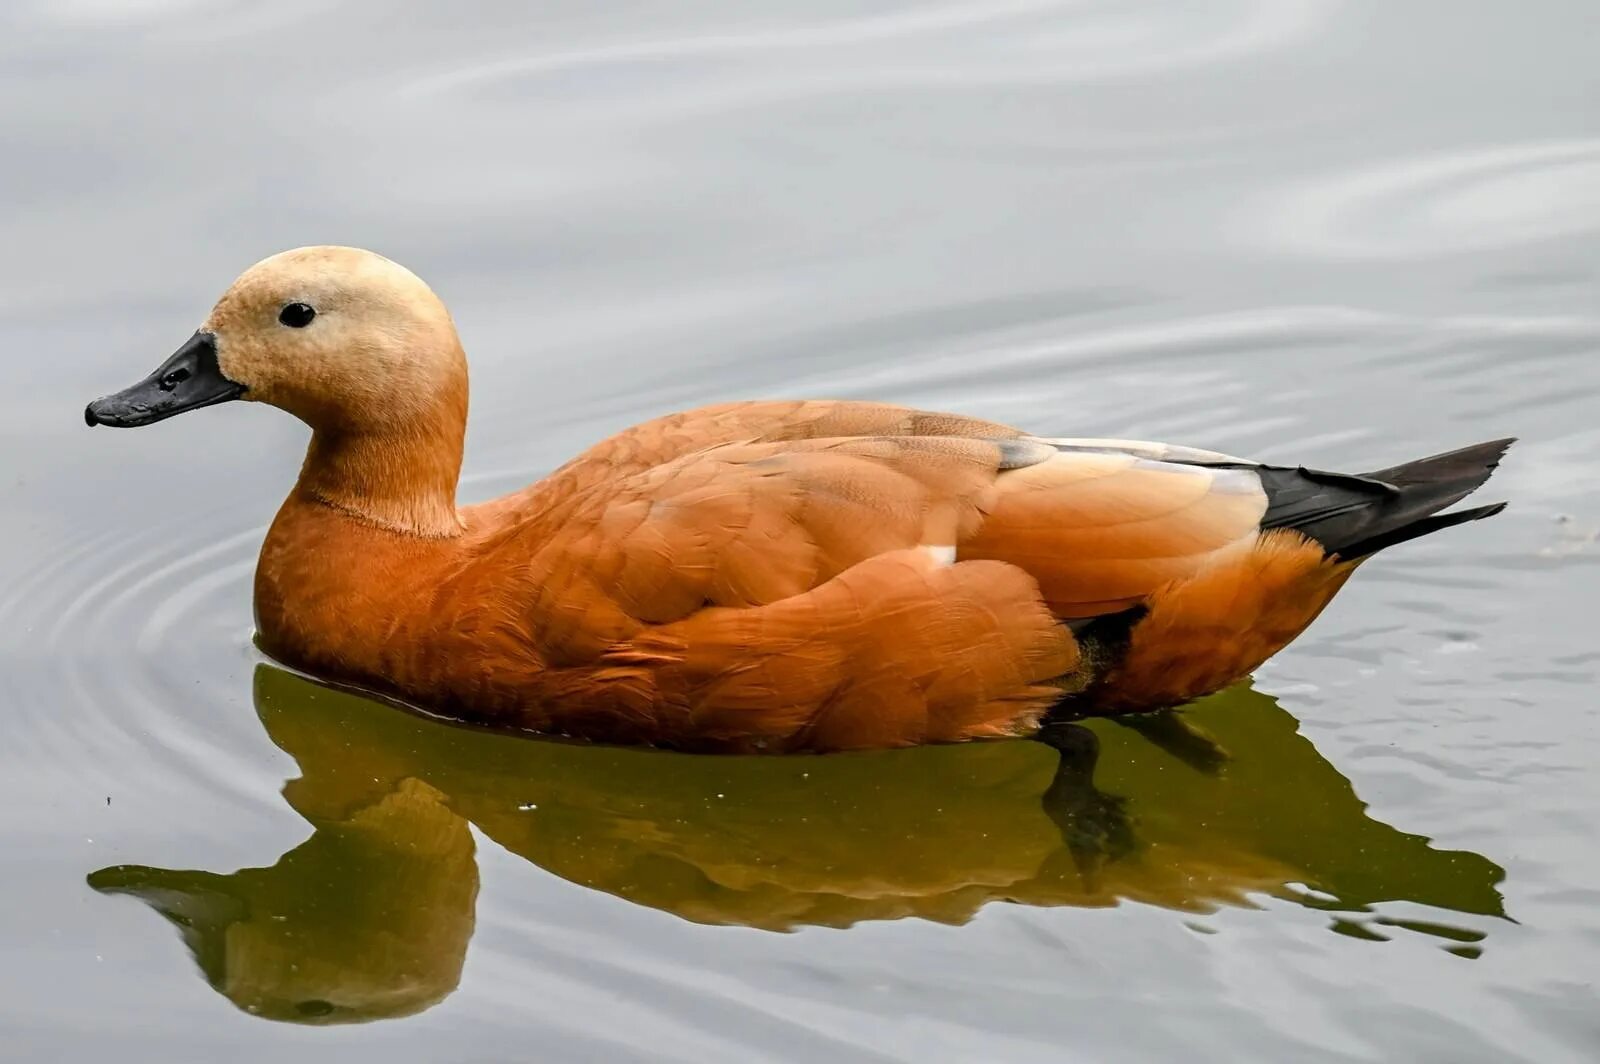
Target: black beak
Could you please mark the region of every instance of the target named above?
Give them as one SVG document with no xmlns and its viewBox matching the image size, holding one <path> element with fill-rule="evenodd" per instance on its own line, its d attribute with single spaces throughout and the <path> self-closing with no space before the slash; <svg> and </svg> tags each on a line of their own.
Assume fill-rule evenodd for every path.
<svg viewBox="0 0 1600 1064">
<path fill-rule="evenodd" d="M 98 424 L 121 427 L 132 427 L 150 424 L 183 412 L 235 399 L 245 391 L 245 387 L 226 378 L 220 370 L 214 334 L 198 331 L 148 378 L 124 390 L 89 403 L 85 411 L 85 422 L 92 427 Z"/>
</svg>

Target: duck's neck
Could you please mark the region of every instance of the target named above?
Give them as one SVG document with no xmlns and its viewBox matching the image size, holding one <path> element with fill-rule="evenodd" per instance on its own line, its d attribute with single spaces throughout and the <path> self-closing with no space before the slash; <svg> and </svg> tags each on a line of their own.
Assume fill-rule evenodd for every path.
<svg viewBox="0 0 1600 1064">
<path fill-rule="evenodd" d="M 316 427 L 298 483 L 298 494 L 399 534 L 429 538 L 458 537 L 464 528 L 456 506 L 456 491 L 462 460 L 466 414 L 464 398 L 460 403 L 441 404 L 422 418 L 407 419 L 407 423 L 374 430 L 343 427 Z"/>
</svg>

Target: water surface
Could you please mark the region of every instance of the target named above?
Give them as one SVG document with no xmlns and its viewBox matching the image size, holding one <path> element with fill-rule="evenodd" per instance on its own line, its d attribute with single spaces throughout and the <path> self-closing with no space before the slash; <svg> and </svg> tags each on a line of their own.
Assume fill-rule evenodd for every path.
<svg viewBox="0 0 1600 1064">
<path fill-rule="evenodd" d="M 1600 735 L 1593 602 L 1600 597 L 1600 298 L 1600 64 L 1592 3 L 1382 5 L 1323 1 L 581 4 L 24 0 L 1 12 L 0 253 L 0 670 L 1 1038 L 17 1059 L 524 1060 L 1594 1059 L 1600 944 Z M 1243 686 L 1177 716 L 1062 730 L 1037 741 L 781 761 L 694 757 L 485 735 L 324 688 L 266 663 L 251 645 L 249 578 L 264 526 L 296 472 L 305 430 L 270 409 L 208 410 L 137 433 L 85 432 L 82 403 L 143 374 L 190 333 L 227 281 L 253 260 L 291 245 L 368 245 L 417 269 L 453 306 L 476 383 L 463 497 L 477 500 L 528 482 L 591 441 L 643 417 L 704 402 L 783 395 L 880 398 L 1011 421 L 1043 434 L 1138 436 L 1337 468 L 1372 468 L 1501 434 L 1524 437 L 1485 495 L 1511 510 L 1373 560 L 1308 633 Z"/>
</svg>

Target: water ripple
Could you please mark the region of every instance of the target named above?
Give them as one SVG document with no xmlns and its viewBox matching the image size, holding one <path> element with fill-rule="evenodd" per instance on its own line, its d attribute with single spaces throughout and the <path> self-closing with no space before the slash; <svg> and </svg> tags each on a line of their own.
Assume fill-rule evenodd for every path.
<svg viewBox="0 0 1600 1064">
<path fill-rule="evenodd" d="M 907 86 L 1074 83 L 1170 73 L 1271 51 L 1310 33 L 1334 6 L 1324 0 L 1217 0 L 1185 7 L 1071 2 L 1067 0 L 1013 0 L 1009 3 L 955 4 L 814 23 L 609 44 L 474 62 L 412 80 L 402 91 L 411 97 L 435 97 L 460 93 L 557 91 L 576 101 L 616 96 L 637 105 L 640 79 L 652 81 L 652 104 L 703 110 L 792 97 Z M 901 46 L 915 40 L 915 54 Z"/>
<path fill-rule="evenodd" d="M 1600 139 L 1573 139 L 1512 144 L 1397 159 L 1313 182 L 1291 192 L 1260 214 L 1240 219 L 1242 229 L 1259 233 L 1268 243 L 1312 254 L 1333 257 L 1402 259 L 1500 248 L 1522 243 L 1570 236 L 1600 229 Z"/>
<path fill-rule="evenodd" d="M 16 634 L 12 647 L 23 659 L 33 661 L 8 727 L 13 741 L 36 749 L 57 776 L 65 765 L 122 764 L 149 790 L 241 806 L 256 805 L 276 787 L 276 777 L 253 759 L 257 747 L 235 734 L 246 722 L 213 713 L 201 729 L 187 715 L 195 705 L 237 703 L 242 696 L 231 670 L 217 668 L 217 660 L 237 660 L 241 671 L 250 657 L 249 580 L 262 528 L 217 537 L 205 531 L 219 522 L 188 517 L 131 533 L 100 527 L 64 543 L 52 559 L 0 591 L 0 623 Z"/>
</svg>

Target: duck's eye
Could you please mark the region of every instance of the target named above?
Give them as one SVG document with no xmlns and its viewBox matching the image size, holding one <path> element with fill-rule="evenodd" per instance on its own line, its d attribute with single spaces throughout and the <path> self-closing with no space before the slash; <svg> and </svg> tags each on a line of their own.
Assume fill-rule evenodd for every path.
<svg viewBox="0 0 1600 1064">
<path fill-rule="evenodd" d="M 294 328 L 303 328 L 310 324 L 316 315 L 315 309 L 309 305 L 301 302 L 292 302 L 284 306 L 281 310 L 278 319 L 282 325 Z"/>
</svg>

